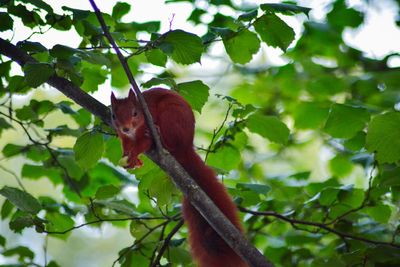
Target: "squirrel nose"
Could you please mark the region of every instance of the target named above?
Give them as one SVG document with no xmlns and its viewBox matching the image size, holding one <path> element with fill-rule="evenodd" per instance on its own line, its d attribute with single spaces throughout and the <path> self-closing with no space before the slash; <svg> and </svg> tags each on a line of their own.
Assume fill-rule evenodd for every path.
<svg viewBox="0 0 400 267">
<path fill-rule="evenodd" d="M 121 130 L 124 130 L 122 131 L 126 133 L 129 132 L 129 128 L 125 127 Z"/>
</svg>

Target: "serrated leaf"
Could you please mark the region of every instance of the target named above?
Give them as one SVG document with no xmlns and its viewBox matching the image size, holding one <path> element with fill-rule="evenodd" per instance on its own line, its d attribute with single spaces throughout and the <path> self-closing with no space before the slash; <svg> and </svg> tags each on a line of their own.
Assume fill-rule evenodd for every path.
<svg viewBox="0 0 400 267">
<path fill-rule="evenodd" d="M 55 72 L 54 68 L 49 64 L 45 63 L 26 63 L 23 68 L 24 70 L 25 75 L 25 79 L 28 85 L 32 87 L 37 87 L 42 84 L 46 82 Z"/>
<path fill-rule="evenodd" d="M 200 80 L 196 80 L 196 81 L 181 83 L 177 85 L 177 89 L 180 95 L 182 95 L 185 99 L 191 106 L 192 108 L 200 113 L 204 105 L 207 101 L 209 96 L 209 87 L 201 81 Z"/>
<path fill-rule="evenodd" d="M 223 42 L 225 47 L 225 49 L 232 61 L 236 63 L 243 64 L 248 63 L 252 59 L 253 55 L 257 53 L 260 47 L 260 41 L 256 34 L 246 29 L 244 29 L 236 34 L 226 38 L 223 38 Z"/>
<path fill-rule="evenodd" d="M 349 138 L 353 137 L 360 131 L 364 128 L 366 123 L 370 120 L 370 115 L 366 109 L 342 104 L 334 104 L 331 108 L 327 121 L 323 130 L 335 138 Z"/>
<path fill-rule="evenodd" d="M 37 214 L 42 208 L 38 201 L 31 195 L 28 193 L 19 189 L 6 186 L 0 190 L 0 194 L 7 198 L 8 200 L 18 208 L 23 211 L 33 214 Z"/>
<path fill-rule="evenodd" d="M 267 116 L 257 113 L 252 115 L 248 118 L 246 126 L 251 132 L 256 133 L 268 139 L 273 142 L 281 144 L 286 144 L 288 140 L 290 132 L 287 126 L 276 117 L 274 116 Z"/>
<path fill-rule="evenodd" d="M 303 7 L 291 4 L 272 4 L 266 3 L 268 4 L 261 4 L 260 7 L 263 11 L 270 13 L 282 13 L 286 15 L 291 15 L 299 13 L 303 13 L 308 16 L 308 14 L 311 10 L 311 8 Z"/>
<path fill-rule="evenodd" d="M 92 132 L 87 132 L 80 136 L 77 140 L 73 148 L 75 153 L 75 159 L 80 166 L 84 169 L 88 169 L 97 163 L 97 162 L 101 157 L 103 153 L 104 149 L 104 143 L 102 134 L 94 131 L 90 131 Z"/>
<path fill-rule="evenodd" d="M 400 112 L 391 112 L 380 115 L 373 118 L 369 125 L 367 134 L 366 139 L 366 146 L 369 152 L 376 152 L 376 159 L 381 163 L 389 163 L 398 162 L 400 159 Z"/>
<path fill-rule="evenodd" d="M 255 30 L 260 36 L 263 41 L 270 46 L 274 47 L 278 47 L 284 51 L 285 51 L 292 42 L 294 40 L 295 34 L 293 29 L 277 16 L 273 14 L 267 14 L 257 19 L 257 20 L 254 24 Z"/>
<path fill-rule="evenodd" d="M 73 227 L 74 226 L 74 222 L 70 216 L 56 212 L 48 212 L 45 217 L 48 222 L 46 224 L 46 231 L 61 232 L 65 231 Z M 67 237 L 63 235 L 54 235 L 54 236 L 63 239 Z M 72 232 L 69 232 L 64 235 L 67 235 Z"/>
<path fill-rule="evenodd" d="M 162 51 L 169 56 L 176 62 L 186 65 L 198 62 L 200 62 L 201 56 L 204 50 L 203 45 L 201 38 L 194 34 L 180 30 L 169 31 L 169 32 L 165 34 L 159 46 Z"/>
</svg>

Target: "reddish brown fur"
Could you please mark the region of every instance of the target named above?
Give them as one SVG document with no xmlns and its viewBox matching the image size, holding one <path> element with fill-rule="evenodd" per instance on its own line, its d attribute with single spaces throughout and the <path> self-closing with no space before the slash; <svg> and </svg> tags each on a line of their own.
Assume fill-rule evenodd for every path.
<svg viewBox="0 0 400 267">
<path fill-rule="evenodd" d="M 212 169 L 208 167 L 196 153 L 193 147 L 194 129 L 195 123 L 193 113 L 188 103 L 176 93 L 165 89 L 155 88 L 143 92 L 147 105 L 148 105 L 154 121 L 159 131 L 163 145 L 177 160 L 235 226 L 242 230 L 235 206 L 223 185 L 217 180 L 216 175 Z M 247 266 L 240 258 L 219 236 L 188 201 L 185 197 L 183 203 L 183 214 L 189 229 L 189 240 L 193 256 L 201 267 L 243 267 Z M 128 167 L 140 166 L 141 162 L 136 157 L 151 147 L 151 139 L 148 134 L 148 129 L 145 125 L 142 113 L 133 94 L 131 92 L 128 98 L 118 100 L 112 95 L 113 123 L 122 142 L 124 156 L 128 156 Z M 134 138 L 123 133 L 123 127 L 136 128 Z M 136 117 L 132 119 L 132 111 L 139 112 Z"/>
</svg>

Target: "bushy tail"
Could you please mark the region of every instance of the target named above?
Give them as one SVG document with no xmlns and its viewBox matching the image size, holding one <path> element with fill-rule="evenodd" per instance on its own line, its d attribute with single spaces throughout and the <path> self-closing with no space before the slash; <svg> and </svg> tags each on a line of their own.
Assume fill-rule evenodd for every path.
<svg viewBox="0 0 400 267">
<path fill-rule="evenodd" d="M 189 240 L 192 253 L 200 267 L 248 267 L 245 263 L 225 242 L 212 228 L 196 209 L 191 205 L 189 201 L 185 198 L 183 202 L 183 212 L 184 218 L 188 225 L 189 231 Z M 242 231 L 238 216 L 236 207 L 231 198 L 226 191 L 225 187 L 217 180 L 216 175 L 210 167 L 206 166 L 202 159 L 196 153 L 193 148 L 182 155 L 175 155 L 176 158 L 189 174 L 193 178 L 209 197 L 213 200 L 216 205 L 237 228 Z"/>
</svg>

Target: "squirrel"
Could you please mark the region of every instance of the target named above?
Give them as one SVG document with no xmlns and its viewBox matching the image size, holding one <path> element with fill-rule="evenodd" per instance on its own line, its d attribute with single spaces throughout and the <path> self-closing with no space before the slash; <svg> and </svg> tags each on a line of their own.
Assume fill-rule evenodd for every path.
<svg viewBox="0 0 400 267">
<path fill-rule="evenodd" d="M 223 213 L 239 230 L 243 232 L 238 215 L 237 209 L 222 183 L 217 180 L 216 173 L 204 163 L 200 156 L 196 153 L 193 145 L 195 122 L 193 111 L 185 99 L 175 92 L 167 89 L 153 88 L 143 92 L 143 96 L 146 102 L 160 136 L 163 147 L 168 150 Z M 189 233 L 189 241 L 192 255 L 199 267 L 247 267 L 247 265 L 225 242 L 194 207 L 190 203 L 186 196 L 183 200 L 183 217 L 188 225 Z M 111 98 L 112 114 L 112 123 L 122 143 L 123 157 L 127 158 L 125 168 L 141 167 L 143 163 L 137 156 L 151 149 L 152 145 L 152 140 L 144 118 L 143 112 L 134 92 L 131 89 L 127 98 L 117 99 L 112 92 Z"/>
</svg>

